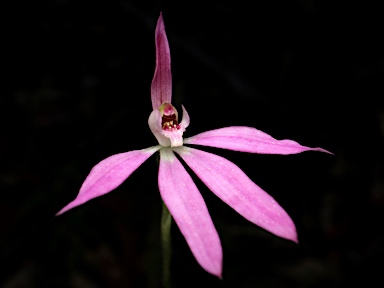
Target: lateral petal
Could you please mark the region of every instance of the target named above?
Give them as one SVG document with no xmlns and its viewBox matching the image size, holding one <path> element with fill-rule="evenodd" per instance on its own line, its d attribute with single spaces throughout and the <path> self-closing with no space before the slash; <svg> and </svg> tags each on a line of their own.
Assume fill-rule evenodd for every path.
<svg viewBox="0 0 384 288">
<path fill-rule="evenodd" d="M 80 189 L 79 193 L 75 199 L 59 211 L 56 215 L 59 215 L 94 198 L 101 196 L 111 191 L 117 187 L 126 179 L 146 160 L 154 153 L 159 150 L 162 146 L 154 146 L 146 149 L 138 150 L 113 155 L 103 160 L 93 167 L 90 173 L 85 180 Z"/>
<path fill-rule="evenodd" d="M 278 236 L 297 242 L 297 235 L 295 226 L 292 220 L 282 207 L 268 194 L 253 182 L 248 177 L 238 166 L 224 158 L 216 155 L 188 147 L 183 146 L 174 149 L 211 191 L 246 219 L 272 233 Z"/>
<path fill-rule="evenodd" d="M 160 150 L 161 157 L 159 171 L 159 189 L 162 198 L 184 237 L 198 263 L 208 272 L 221 278 L 222 266 L 222 250 L 220 240 L 210 216 L 204 200 L 190 176 L 176 157 L 170 148 L 164 148 Z"/>
<path fill-rule="evenodd" d="M 243 152 L 266 154 L 283 154 L 283 155 L 300 153 L 308 150 L 324 152 L 331 154 L 331 152 L 321 148 L 314 148 L 303 146 L 292 140 L 276 140 L 271 136 L 261 131 L 254 128 L 241 126 L 233 126 L 213 130 L 201 133 L 191 137 L 184 139 L 184 144 L 192 144 L 208 146 L 233 150 Z"/>
<path fill-rule="evenodd" d="M 148 120 L 148 124 L 152 132 L 158 141 L 161 146 L 167 147 L 171 146 L 171 140 L 167 137 L 164 135 L 161 123 L 162 121 L 162 117 L 161 113 L 158 109 L 154 109 L 151 113 Z"/>
<path fill-rule="evenodd" d="M 157 24 L 155 33 L 156 51 L 156 64 L 155 73 L 152 81 L 151 90 L 151 95 L 153 110 L 157 109 L 165 102 L 171 103 L 172 89 L 171 64 L 170 66 L 170 51 L 163 20 L 161 12 Z"/>
</svg>

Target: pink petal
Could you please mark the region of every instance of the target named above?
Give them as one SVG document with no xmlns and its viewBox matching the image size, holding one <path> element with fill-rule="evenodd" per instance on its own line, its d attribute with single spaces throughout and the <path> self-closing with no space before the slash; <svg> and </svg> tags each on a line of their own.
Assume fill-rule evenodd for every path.
<svg viewBox="0 0 384 288">
<path fill-rule="evenodd" d="M 171 143 L 170 139 L 164 135 L 161 122 L 162 122 L 162 116 L 161 112 L 157 109 L 156 109 L 151 112 L 151 113 L 148 120 L 148 124 L 152 132 L 158 141 L 161 146 L 166 147 L 170 147 Z"/>
<path fill-rule="evenodd" d="M 147 159 L 154 153 L 159 150 L 162 146 L 155 146 L 146 149 L 117 154 L 109 157 L 103 160 L 93 167 L 90 173 L 85 180 L 76 199 L 71 202 L 58 212 L 56 215 L 59 215 L 94 198 L 101 196 L 111 191 L 117 187 L 126 179 Z"/>
<path fill-rule="evenodd" d="M 152 81 L 151 90 L 152 105 L 154 110 L 158 108 L 163 102 L 171 103 L 172 87 L 171 69 L 170 62 L 170 51 L 161 12 L 158 20 L 155 33 L 156 51 L 156 64 L 155 73 Z"/>
<path fill-rule="evenodd" d="M 160 150 L 161 157 L 159 171 L 159 187 L 162 199 L 167 207 L 185 238 L 190 248 L 198 263 L 208 272 L 221 278 L 222 266 L 222 250 L 220 240 L 203 199 L 195 184 L 180 162 L 175 156 L 170 148 L 164 148 Z"/>
<path fill-rule="evenodd" d="M 182 126 L 182 128 L 184 132 L 187 127 L 188 127 L 190 123 L 190 119 L 189 115 L 186 110 L 184 106 L 182 105 L 183 114 L 182 121 L 180 123 L 181 128 Z"/>
<path fill-rule="evenodd" d="M 310 150 L 325 152 L 331 154 L 333 153 L 321 148 L 314 148 L 303 146 L 296 142 L 291 140 L 277 140 L 262 131 L 249 127 L 233 126 L 204 132 L 189 138 L 184 139 L 184 144 L 194 144 L 214 147 L 227 149 L 244 152 L 267 154 L 295 154 Z"/>
<path fill-rule="evenodd" d="M 241 215 L 253 223 L 278 236 L 297 242 L 297 235 L 294 223 L 285 211 L 278 204 L 274 199 L 249 179 L 239 167 L 226 159 L 216 155 L 195 149 L 183 146 L 174 149 L 183 159 L 206 185 L 209 189 Z"/>
</svg>

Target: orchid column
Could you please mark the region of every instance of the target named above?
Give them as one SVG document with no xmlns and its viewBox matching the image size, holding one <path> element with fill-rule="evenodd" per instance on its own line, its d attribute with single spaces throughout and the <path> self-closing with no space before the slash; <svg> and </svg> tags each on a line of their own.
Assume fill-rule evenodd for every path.
<svg viewBox="0 0 384 288">
<path fill-rule="evenodd" d="M 222 157 L 186 146 L 186 144 L 208 146 L 250 153 L 277 154 L 285 155 L 299 153 L 312 150 L 331 153 L 321 148 L 309 148 L 291 140 L 278 140 L 255 128 L 234 126 L 208 131 L 183 140 L 183 134 L 190 123 L 190 119 L 186 109 L 182 107 L 182 118 L 180 122 L 178 112 L 171 103 L 172 87 L 170 53 L 162 16 L 160 13 L 155 32 L 156 48 L 156 68 L 151 88 L 152 110 L 148 120 L 149 127 L 158 141 L 158 145 L 143 149 L 117 154 L 104 159 L 93 168 L 83 184 L 77 197 L 60 211 L 58 215 L 99 196 L 106 194 L 116 188 L 155 152 L 160 151 L 158 182 L 160 193 L 166 207 L 179 228 L 198 263 L 208 272 L 221 278 L 222 272 L 222 248 L 219 237 L 204 201 L 195 184 L 175 154 L 175 151 L 211 191 L 246 219 L 275 235 L 296 242 L 298 241 L 295 226 L 292 220 L 282 207 L 269 195 L 259 187 L 235 164 Z M 166 213 L 164 219 L 170 223 Z"/>
</svg>

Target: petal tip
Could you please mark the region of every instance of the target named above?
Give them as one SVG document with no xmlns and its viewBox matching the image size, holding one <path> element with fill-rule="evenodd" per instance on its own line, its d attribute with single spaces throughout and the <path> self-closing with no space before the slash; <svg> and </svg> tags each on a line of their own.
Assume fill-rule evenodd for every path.
<svg viewBox="0 0 384 288">
<path fill-rule="evenodd" d="M 299 243 L 298 239 L 298 235 L 295 227 L 293 227 L 294 229 L 288 232 L 286 235 L 282 236 L 284 238 L 293 242 L 297 244 Z"/>
<path fill-rule="evenodd" d="M 335 154 L 325 149 L 318 147 L 314 148 L 309 148 L 313 151 L 323 152 L 334 156 L 335 156 Z"/>
<path fill-rule="evenodd" d="M 76 198 L 75 200 L 71 202 L 68 204 L 55 214 L 56 217 L 61 215 L 68 211 L 69 210 L 81 204 L 75 204 L 75 206 L 73 202 L 75 202 Z"/>
<path fill-rule="evenodd" d="M 63 208 L 55 214 L 55 217 L 59 216 L 66 212 L 68 209 L 67 210 L 65 206 L 64 208 Z"/>
<path fill-rule="evenodd" d="M 299 244 L 298 238 L 297 234 L 292 238 L 288 240 L 290 240 L 297 244 Z"/>
<path fill-rule="evenodd" d="M 157 23 L 157 28 L 160 29 L 164 27 L 164 22 L 162 12 L 160 11 L 159 17 Z"/>
<path fill-rule="evenodd" d="M 220 265 L 216 267 L 209 267 L 212 269 L 207 269 L 207 267 L 204 267 L 202 266 L 206 271 L 214 276 L 218 277 L 221 281 L 223 279 L 222 276 L 222 266 Z"/>
</svg>

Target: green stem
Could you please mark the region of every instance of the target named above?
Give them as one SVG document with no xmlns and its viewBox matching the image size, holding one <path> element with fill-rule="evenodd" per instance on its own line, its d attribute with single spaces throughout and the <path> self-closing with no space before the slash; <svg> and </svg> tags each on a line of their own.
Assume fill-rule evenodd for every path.
<svg viewBox="0 0 384 288">
<path fill-rule="evenodd" d="M 161 236 L 162 246 L 163 268 L 163 287 L 166 288 L 170 288 L 171 286 L 170 279 L 171 249 L 171 229 L 172 217 L 163 201 L 162 209 L 161 224 Z"/>
</svg>

